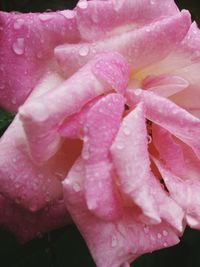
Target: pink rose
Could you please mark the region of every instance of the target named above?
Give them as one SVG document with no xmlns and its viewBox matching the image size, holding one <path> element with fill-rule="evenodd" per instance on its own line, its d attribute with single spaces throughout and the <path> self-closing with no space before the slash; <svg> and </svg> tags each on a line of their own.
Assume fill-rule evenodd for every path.
<svg viewBox="0 0 200 267">
<path fill-rule="evenodd" d="M 141 255 L 148 252 L 177 244 L 187 224 L 194 229 L 200 229 L 200 112 L 199 101 L 200 33 L 195 23 L 191 24 L 190 13 L 184 10 L 180 12 L 172 0 L 127 0 L 87 1 L 79 1 L 75 9 L 41 14 L 16 14 L 0 12 L 1 50 L 0 104 L 6 109 L 17 112 L 15 119 L 0 140 L 0 224 L 14 232 L 24 242 L 42 232 L 64 225 L 70 221 L 68 211 L 82 234 L 98 267 L 124 267 Z"/>
</svg>

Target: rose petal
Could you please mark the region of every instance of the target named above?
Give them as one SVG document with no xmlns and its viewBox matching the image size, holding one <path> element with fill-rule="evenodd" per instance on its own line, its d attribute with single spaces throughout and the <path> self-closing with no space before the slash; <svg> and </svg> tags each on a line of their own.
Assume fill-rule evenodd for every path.
<svg viewBox="0 0 200 267">
<path fill-rule="evenodd" d="M 147 149 L 147 132 L 145 122 L 145 111 L 143 105 L 139 104 L 135 109 L 124 118 L 122 125 L 111 148 L 111 152 L 117 173 L 119 177 L 120 188 L 132 199 L 134 203 L 140 207 L 144 215 L 145 216 L 140 216 L 142 220 L 152 223 L 159 223 L 162 218 L 174 227 L 176 227 L 180 232 L 183 229 L 182 224 L 183 212 L 166 194 L 151 172 L 150 167 L 150 162 Z M 173 217 L 176 212 L 177 216 Z M 169 205 L 171 208 L 169 211 Z"/>
<path fill-rule="evenodd" d="M 100 220 L 89 211 L 85 202 L 84 195 L 84 168 L 82 160 L 78 160 L 70 171 L 70 172 L 67 178 L 64 182 L 64 188 L 65 202 L 69 211 L 74 221 L 78 227 L 85 240 L 98 267 L 117 267 L 126 262 L 130 262 L 132 261 L 142 254 L 173 245 L 179 242 L 178 236 L 169 225 L 164 223 L 154 226 L 146 226 L 137 220 L 138 215 L 134 208 L 135 207 L 126 207 L 123 216 L 115 222 L 107 222 Z M 79 189 L 77 193 L 77 184 Z"/>
<path fill-rule="evenodd" d="M 76 42 L 80 40 L 79 33 L 77 29 L 75 18 L 69 20 L 62 12 L 38 13 L 19 14 L 13 13 L 0 12 L 0 31 L 1 37 L 0 48 L 1 52 L 0 63 L 0 105 L 5 108 L 11 111 L 17 111 L 17 108 L 24 102 L 39 80 L 47 70 L 54 68 L 55 63 L 53 61 L 53 48 L 57 45 L 66 42 Z"/>
<path fill-rule="evenodd" d="M 77 22 L 80 33 L 83 40 L 87 41 L 91 41 L 105 38 L 105 36 L 108 36 L 137 27 L 140 27 L 151 22 L 162 18 L 171 16 L 177 13 L 178 9 L 174 2 L 175 1 L 167 0 L 164 2 L 160 0 L 156 0 L 152 2 L 148 0 L 123 0 L 119 1 L 113 0 L 108 1 L 90 1 L 86 3 L 79 3 L 76 8 L 77 14 Z"/>
<path fill-rule="evenodd" d="M 105 220 L 112 220 L 121 217 L 122 209 L 117 189 L 114 184 L 113 174 L 111 161 L 109 155 L 109 149 L 118 130 L 124 109 L 125 100 L 120 94 L 109 94 L 98 101 L 90 110 L 87 115 L 85 125 L 84 145 L 83 148 L 82 156 L 86 163 L 85 166 L 86 177 L 85 182 L 85 189 L 87 206 L 95 215 Z"/>
<path fill-rule="evenodd" d="M 90 62 L 62 84 L 54 90 L 26 104 L 20 108 L 19 113 L 26 133 L 31 155 L 37 162 L 43 162 L 52 157 L 59 148 L 61 139 L 58 130 L 60 125 L 66 117 L 78 112 L 89 101 L 99 95 L 110 90 L 114 89 L 121 92 L 126 89 L 129 73 L 127 64 L 122 56 L 116 53 L 110 53 L 106 54 L 102 54 L 97 56 Z"/>
<path fill-rule="evenodd" d="M 157 21 L 147 26 L 134 30 L 93 43 L 83 43 L 75 45 L 65 44 L 55 48 L 55 55 L 61 67 L 66 75 L 70 75 L 94 57 L 94 54 L 111 51 L 116 51 L 123 55 L 129 62 L 131 64 L 134 71 L 164 58 L 176 47 L 185 36 L 191 24 L 190 15 L 187 11 L 183 11 L 174 16 Z"/>
<path fill-rule="evenodd" d="M 152 76 L 148 76 L 143 80 L 142 84 L 142 88 L 146 89 L 164 97 L 168 97 L 177 93 L 178 93 L 188 87 L 189 83 L 184 79 L 178 76 L 166 75 L 160 75 L 156 76 L 154 75 Z"/>
<path fill-rule="evenodd" d="M 150 120 L 156 123 L 166 129 L 185 143 L 192 147 L 199 159 L 200 157 L 200 120 L 189 113 L 175 104 L 171 101 L 167 99 L 157 95 L 151 92 L 138 89 L 136 90 L 130 90 L 127 94 L 129 101 L 133 106 L 137 103 L 141 101 L 143 102 L 146 108 L 146 117 Z"/>
<path fill-rule="evenodd" d="M 79 112 L 68 117 L 63 123 L 60 127 L 59 130 L 60 135 L 65 137 L 72 138 L 83 138 L 83 130 L 86 119 L 86 117 L 88 113 L 92 107 L 101 97 L 96 97 L 96 98 L 92 100 L 83 107 L 80 112 Z"/>
<path fill-rule="evenodd" d="M 61 148 L 54 157 L 43 165 L 38 165 L 32 161 L 29 155 L 23 128 L 19 119 L 18 115 L 0 140 L 0 192 L 17 203 L 26 208 L 33 211 L 40 209 L 57 199 L 62 198 L 62 190 L 61 181 L 66 175 L 69 169 L 80 152 L 81 148 L 81 144 L 77 140 L 64 142 Z M 68 151 L 71 151 L 69 156 Z"/>
<path fill-rule="evenodd" d="M 158 151 L 159 153 L 160 158 L 164 161 L 167 167 L 175 173 L 180 175 L 180 174 L 184 172 L 185 168 L 185 162 L 182 149 L 179 144 L 178 144 L 173 140 L 172 136 L 168 131 L 161 127 L 153 123 L 152 127 L 153 139 L 153 143 Z"/>
<path fill-rule="evenodd" d="M 190 226 L 191 227 L 195 229 L 200 229 L 200 194 L 199 196 L 200 188 L 200 181 L 196 181 L 188 180 L 184 181 L 174 174 L 169 170 L 162 164 L 159 161 L 155 160 L 155 162 L 161 174 L 170 193 L 173 199 L 185 210 L 186 214 L 186 220 L 187 222 Z"/>
<path fill-rule="evenodd" d="M 129 114 L 124 119 L 119 131 L 111 148 L 111 152 L 113 160 L 117 173 L 119 177 L 120 187 L 124 193 L 129 195 L 134 202 L 142 209 L 144 215 L 158 223 L 161 221 L 158 212 L 157 206 L 154 199 L 152 195 L 152 189 L 150 189 L 150 163 L 147 150 L 147 134 L 144 115 L 145 113 L 143 106 L 141 104 L 136 107 L 136 109 Z"/>
<path fill-rule="evenodd" d="M 27 242 L 36 237 L 40 237 L 44 233 L 52 230 L 56 228 L 62 227 L 67 224 L 71 223 L 71 219 L 69 215 L 63 202 L 58 202 L 51 206 L 47 207 L 43 210 L 33 213 L 24 210 L 17 205 L 13 203 L 9 200 L 5 198 L 0 195 L 0 223 L 2 227 L 6 229 L 15 234 L 18 239 L 23 243 Z"/>
</svg>

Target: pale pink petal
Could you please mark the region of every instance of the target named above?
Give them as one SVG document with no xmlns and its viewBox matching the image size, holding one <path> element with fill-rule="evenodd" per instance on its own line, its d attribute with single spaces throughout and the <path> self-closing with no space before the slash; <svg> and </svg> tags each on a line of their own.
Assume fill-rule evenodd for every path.
<svg viewBox="0 0 200 267">
<path fill-rule="evenodd" d="M 136 109 L 127 115 L 124 119 L 119 131 L 111 148 L 111 152 L 116 171 L 119 177 L 120 187 L 123 192 L 129 195 L 134 202 L 142 209 L 144 215 L 156 222 L 160 222 L 160 217 L 158 213 L 158 209 L 154 197 L 153 199 L 152 190 L 150 186 L 150 161 L 148 156 L 147 145 L 147 133 L 144 114 L 145 113 L 143 106 L 141 104 L 136 107 Z"/>
<path fill-rule="evenodd" d="M 121 92 L 125 90 L 128 82 L 129 70 L 126 62 L 122 56 L 116 53 L 108 53 L 106 54 L 97 55 L 95 58 L 57 88 L 47 93 L 24 104 L 19 111 L 21 121 L 22 120 L 25 131 L 31 155 L 37 162 L 44 162 L 53 156 L 60 146 L 61 139 L 58 130 L 60 126 L 66 117 L 78 112 L 88 102 L 99 95 L 114 89 L 117 91 Z"/>
<path fill-rule="evenodd" d="M 148 0 L 123 0 L 119 1 L 113 0 L 109 0 L 107 1 L 97 1 L 79 2 L 76 9 L 77 13 L 77 22 L 79 31 L 81 36 L 83 40 L 87 41 L 91 41 L 104 38 L 108 36 L 132 29 L 138 27 L 151 23 L 153 21 L 157 20 L 174 15 L 179 11 L 173 0 L 165 0 L 164 2 L 160 0 L 155 0 L 152 2 Z"/>
<path fill-rule="evenodd" d="M 16 118 L 4 134 L 0 141 L 0 193 L 11 199 L 25 208 L 34 211 L 42 208 L 57 199 L 62 198 L 62 188 L 61 181 L 66 175 L 74 161 L 80 153 L 81 149 L 81 144 L 78 140 L 70 141 L 66 140 L 56 155 L 50 160 L 42 165 L 35 164 L 31 159 L 29 155 L 25 136 L 21 122 L 17 115 Z"/>
<path fill-rule="evenodd" d="M 195 22 L 191 25 L 187 34 L 183 40 L 166 58 L 139 71 L 136 76 L 145 78 L 146 76 L 153 75 L 175 75 L 181 77 L 185 80 L 190 84 L 187 89 L 184 90 L 173 96 L 172 99 L 174 101 L 180 106 L 188 110 L 191 109 L 200 109 L 199 102 L 200 94 L 199 85 L 200 81 L 199 77 L 200 61 L 200 31 Z"/>
<path fill-rule="evenodd" d="M 59 130 L 60 135 L 64 137 L 73 138 L 82 138 L 83 136 L 83 131 L 84 125 L 86 118 L 87 114 L 91 108 L 100 98 L 101 97 L 96 97 L 84 106 L 81 110 L 81 111 L 70 116 L 66 119 L 60 127 Z"/>
<path fill-rule="evenodd" d="M 11 201 L 5 198 L 0 195 L 0 225 L 11 232 L 23 243 L 24 243 L 34 238 L 39 237 L 44 233 L 71 223 L 71 219 L 69 213 L 68 213 L 63 201 L 54 203 L 52 206 L 47 206 L 45 209 L 38 212 L 32 213 L 28 211 L 24 210 L 19 206 Z"/>
<path fill-rule="evenodd" d="M 56 45 L 68 42 L 76 42 L 80 40 L 79 33 L 77 29 L 76 18 L 68 19 L 64 12 L 53 12 L 40 14 L 38 13 L 19 14 L 13 13 L 0 12 L 0 31 L 1 37 L 0 48 L 1 52 L 0 61 L 0 105 L 9 110 L 14 111 L 25 101 L 29 94 L 36 85 L 38 81 L 48 69 L 54 68 L 55 63 L 53 63 L 53 49 Z"/>
<path fill-rule="evenodd" d="M 188 180 L 185 181 L 181 179 L 172 172 L 162 165 L 159 161 L 155 160 L 155 162 L 161 174 L 170 193 L 172 197 L 184 210 L 186 214 L 185 216 L 187 222 L 190 226 L 191 227 L 196 229 L 200 229 L 200 193 L 199 195 L 200 189 L 200 181 L 196 181 Z"/>
<path fill-rule="evenodd" d="M 64 190 L 65 202 L 70 213 L 74 221 L 78 227 L 85 240 L 96 263 L 96 267 L 117 267 L 126 262 L 131 262 L 142 254 L 177 244 L 179 241 L 178 236 L 168 224 L 162 223 L 155 226 L 147 226 L 138 221 L 138 215 L 134 206 L 125 208 L 123 216 L 115 222 L 106 222 L 98 218 L 88 210 L 84 197 L 84 168 L 83 161 L 79 160 L 74 165 L 64 183 Z"/>
<path fill-rule="evenodd" d="M 137 204 L 141 209 L 143 213 L 140 217 L 141 219 L 152 223 L 156 223 L 160 222 L 162 218 L 174 227 L 175 227 L 181 232 L 183 228 L 182 225 L 183 211 L 177 206 L 175 202 L 169 199 L 167 195 L 151 172 L 150 166 L 150 162 L 147 149 L 147 133 L 145 121 L 145 111 L 143 105 L 139 104 L 135 109 L 124 118 L 122 125 L 112 146 L 111 151 L 113 159 L 118 176 L 121 190 L 131 198 L 135 204 Z M 169 206 L 171 207 L 169 211 Z"/>
<path fill-rule="evenodd" d="M 90 110 L 87 115 L 85 125 L 84 145 L 83 146 L 82 156 L 85 161 L 85 171 L 86 175 L 85 184 L 86 201 L 89 209 L 102 219 L 107 220 L 113 220 L 121 216 L 122 210 L 119 196 L 117 193 L 117 189 L 114 183 L 113 172 L 109 152 L 110 147 L 119 128 L 121 119 L 124 109 L 125 100 L 120 94 L 109 94 L 98 101 Z"/>
<path fill-rule="evenodd" d="M 177 93 L 183 90 L 188 87 L 189 83 L 185 80 L 182 78 L 178 76 L 166 75 L 161 75 L 155 76 L 157 75 L 150 75 L 152 76 L 148 76 L 143 80 L 142 84 L 142 88 L 144 89 L 148 89 L 148 90 L 153 92 L 164 97 L 168 97 Z"/>
<path fill-rule="evenodd" d="M 174 140 L 172 136 L 168 131 L 161 127 L 153 123 L 152 128 L 153 140 L 153 144 L 154 144 L 159 153 L 160 158 L 164 161 L 167 167 L 175 173 L 179 175 L 185 171 L 185 161 L 182 149 L 180 145 L 174 141 Z"/>
<path fill-rule="evenodd" d="M 131 64 L 134 71 L 164 58 L 172 51 L 173 51 L 185 36 L 191 24 L 190 14 L 186 11 L 182 11 L 174 16 L 157 21 L 149 25 L 145 25 L 144 27 L 137 29 L 104 39 L 100 41 L 91 43 L 82 43 L 74 45 L 66 44 L 59 46 L 55 48 L 55 55 L 59 63 L 65 74 L 70 75 L 72 74 L 83 65 L 87 63 L 97 53 L 112 51 L 116 51 L 123 55 L 129 62 Z"/>
<path fill-rule="evenodd" d="M 145 90 L 138 89 L 136 90 L 129 90 L 127 94 L 130 104 L 134 106 L 137 103 L 141 101 L 143 102 L 146 108 L 146 117 L 150 120 L 156 123 L 166 129 L 185 143 L 192 147 L 197 156 L 200 158 L 200 120 L 168 99 L 164 98 L 153 93 Z"/>
</svg>

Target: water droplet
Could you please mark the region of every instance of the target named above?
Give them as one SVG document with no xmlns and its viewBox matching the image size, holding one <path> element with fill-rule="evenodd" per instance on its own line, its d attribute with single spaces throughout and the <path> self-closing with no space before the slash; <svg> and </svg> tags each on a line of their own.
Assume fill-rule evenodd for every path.
<svg viewBox="0 0 200 267">
<path fill-rule="evenodd" d="M 168 232 L 165 230 L 163 230 L 162 234 L 163 232 L 163 236 L 166 236 L 164 237 L 168 236 Z"/>
<path fill-rule="evenodd" d="M 79 184 L 75 182 L 73 184 L 73 188 L 75 192 L 77 192 L 81 191 L 81 188 Z"/>
<path fill-rule="evenodd" d="M 39 19 L 42 21 L 47 21 L 52 19 L 53 17 L 53 15 L 49 14 L 39 14 Z"/>
<path fill-rule="evenodd" d="M 117 246 L 118 242 L 118 241 L 116 236 L 112 236 L 111 244 L 111 248 L 112 246 L 113 248 Z"/>
<path fill-rule="evenodd" d="M 144 227 L 144 231 L 147 235 L 149 232 L 149 227 L 147 226 Z"/>
<path fill-rule="evenodd" d="M 129 133 L 131 133 L 129 128 L 128 127 L 124 127 L 123 131 L 126 136 L 127 134 L 127 136 L 131 134 Z"/>
<path fill-rule="evenodd" d="M 75 12 L 72 10 L 64 10 L 59 12 L 61 13 L 61 14 L 68 19 L 71 19 L 75 17 Z"/>
<path fill-rule="evenodd" d="M 83 169 L 83 164 L 78 164 L 76 165 L 75 165 L 74 169 L 78 172 L 82 171 Z"/>
<path fill-rule="evenodd" d="M 165 247 L 169 247 L 168 246 L 167 242 L 164 242 L 163 246 Z"/>
<path fill-rule="evenodd" d="M 161 239 L 162 237 L 162 236 L 159 232 L 157 235 L 158 239 Z"/>
<path fill-rule="evenodd" d="M 24 52 L 24 38 L 17 38 L 15 42 L 13 43 L 12 47 L 14 52 L 18 55 L 22 55 Z"/>
<path fill-rule="evenodd" d="M 137 90 L 134 90 L 135 95 L 138 96 L 140 95 L 142 91 L 139 89 L 135 89 Z"/>
<path fill-rule="evenodd" d="M 149 145 L 152 141 L 152 137 L 149 135 L 147 135 L 147 142 Z"/>
<path fill-rule="evenodd" d="M 80 1 L 77 5 L 78 7 L 82 9 L 86 9 L 88 6 L 88 2 L 86 1 Z"/>
<path fill-rule="evenodd" d="M 118 150 L 122 150 L 124 148 L 123 144 L 118 144 L 117 147 Z"/>
<path fill-rule="evenodd" d="M 24 24 L 24 20 L 22 19 L 17 19 L 14 23 L 13 27 L 14 27 L 15 30 L 19 30 L 23 25 Z"/>
<path fill-rule="evenodd" d="M 86 135 L 83 139 L 83 142 L 86 143 L 87 143 L 89 139 Z"/>
<path fill-rule="evenodd" d="M 80 46 L 79 53 L 81 56 L 87 56 L 89 52 L 89 47 L 87 46 L 82 46 L 81 48 Z"/>
<path fill-rule="evenodd" d="M 90 154 L 88 150 L 84 150 L 82 154 L 82 158 L 85 160 L 88 160 L 90 158 Z"/>
</svg>

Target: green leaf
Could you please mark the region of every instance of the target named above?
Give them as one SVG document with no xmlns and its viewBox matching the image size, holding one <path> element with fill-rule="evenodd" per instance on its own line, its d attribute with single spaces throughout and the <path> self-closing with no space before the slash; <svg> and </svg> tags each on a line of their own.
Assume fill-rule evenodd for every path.
<svg viewBox="0 0 200 267">
<path fill-rule="evenodd" d="M 2 109 L 0 109 L 0 136 L 2 135 L 12 121 L 14 117 L 14 114 L 13 114 Z"/>
</svg>

